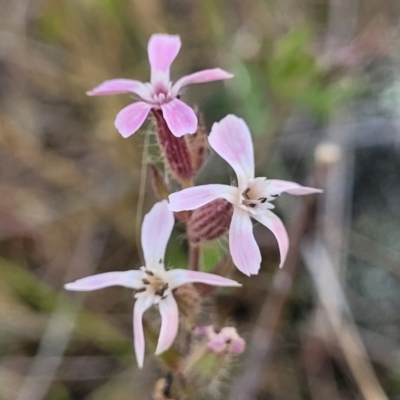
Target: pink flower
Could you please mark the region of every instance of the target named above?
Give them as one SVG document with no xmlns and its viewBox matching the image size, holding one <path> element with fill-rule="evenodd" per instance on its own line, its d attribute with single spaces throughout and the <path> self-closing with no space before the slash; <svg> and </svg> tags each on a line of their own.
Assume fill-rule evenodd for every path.
<svg viewBox="0 0 400 400">
<path fill-rule="evenodd" d="M 151 70 L 151 77 L 149 83 L 126 79 L 114 79 L 105 81 L 92 90 L 87 92 L 88 96 L 130 93 L 136 95 L 142 100 L 123 108 L 118 114 L 115 121 L 115 126 L 122 136 L 126 138 L 136 132 L 142 125 L 151 109 L 161 109 L 165 120 L 172 133 L 178 137 L 196 132 L 198 121 L 193 109 L 180 100 L 178 94 L 185 85 L 233 78 L 233 75 L 219 68 L 205 70 L 182 77 L 174 85 L 170 80 L 170 67 L 179 52 L 181 45 L 180 37 L 175 35 L 159 34 L 153 34 L 150 39 L 148 45 L 148 53 Z"/>
<path fill-rule="evenodd" d="M 205 326 L 196 327 L 194 331 L 196 335 L 201 335 L 206 336 L 208 340 L 207 347 L 212 351 L 216 353 L 224 353 L 241 354 L 245 350 L 246 344 L 243 338 L 239 336 L 239 335 L 235 327 L 224 327 L 216 332 L 215 328 L 211 325 Z"/>
<path fill-rule="evenodd" d="M 178 307 L 173 295 L 173 289 L 188 283 L 199 282 L 216 286 L 242 286 L 235 281 L 209 273 L 177 269 L 166 271 L 164 265 L 164 257 L 167 243 L 173 228 L 174 222 L 173 214 L 168 208 L 168 204 L 166 200 L 155 204 L 149 213 L 145 216 L 142 227 L 141 241 L 146 265 L 139 270 L 134 270 L 119 272 L 109 272 L 86 277 L 64 285 L 65 289 L 75 291 L 88 291 L 100 289 L 112 286 L 121 286 L 137 290 L 133 316 L 134 344 L 138 366 L 143 367 L 145 345 L 142 319 L 143 313 L 153 305 L 158 305 L 162 321 L 156 354 L 160 354 L 168 349 L 174 341 L 178 330 L 179 322 Z"/>
<path fill-rule="evenodd" d="M 258 274 L 261 262 L 261 254 L 254 237 L 251 219 L 252 218 L 269 228 L 277 239 L 280 250 L 281 259 L 280 266 L 282 266 L 286 258 L 289 244 L 286 230 L 281 220 L 271 210 L 275 207 L 270 203 L 279 195 L 284 192 L 294 195 L 304 195 L 321 192 L 323 190 L 302 186 L 293 182 L 281 180 L 268 179 L 264 177 L 254 177 L 254 151 L 250 132 L 245 122 L 241 119 L 233 115 L 228 115 L 218 123 L 214 123 L 209 138 L 210 146 L 224 159 L 231 165 L 237 175 L 238 187 L 219 184 L 212 184 L 189 188 L 169 195 L 170 207 L 172 211 L 192 210 L 202 206 L 218 198 L 223 198 L 233 204 L 234 210 L 229 230 L 229 246 L 233 261 L 239 270 L 247 275 Z"/>
</svg>

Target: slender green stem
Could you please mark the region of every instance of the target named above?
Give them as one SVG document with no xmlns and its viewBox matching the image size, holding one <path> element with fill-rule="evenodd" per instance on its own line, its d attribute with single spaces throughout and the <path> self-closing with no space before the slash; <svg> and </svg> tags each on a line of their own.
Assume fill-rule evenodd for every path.
<svg viewBox="0 0 400 400">
<path fill-rule="evenodd" d="M 149 144 L 149 139 L 150 135 L 146 132 L 144 136 L 143 148 L 141 165 L 139 190 L 137 204 L 135 220 L 135 240 L 138 253 L 140 258 L 143 266 L 144 260 L 143 255 L 141 247 L 141 231 L 143 212 L 144 200 L 146 183 L 147 173 L 147 163 Z"/>
</svg>

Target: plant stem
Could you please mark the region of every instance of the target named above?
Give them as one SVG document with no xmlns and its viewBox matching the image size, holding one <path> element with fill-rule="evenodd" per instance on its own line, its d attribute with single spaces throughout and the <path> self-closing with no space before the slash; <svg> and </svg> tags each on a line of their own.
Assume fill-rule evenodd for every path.
<svg viewBox="0 0 400 400">
<path fill-rule="evenodd" d="M 189 269 L 194 271 L 198 271 L 199 269 L 200 255 L 200 247 L 198 244 L 194 244 L 189 242 Z"/>
</svg>

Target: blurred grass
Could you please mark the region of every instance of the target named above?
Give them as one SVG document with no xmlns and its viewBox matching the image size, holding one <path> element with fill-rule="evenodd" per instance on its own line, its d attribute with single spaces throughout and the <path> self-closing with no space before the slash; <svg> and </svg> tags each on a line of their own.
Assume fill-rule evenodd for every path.
<svg viewBox="0 0 400 400">
<path fill-rule="evenodd" d="M 20 267 L 2 258 L 0 258 L 0 273 L 2 284 L 10 291 L 8 301 L 16 304 L 20 303 L 25 304 L 26 307 L 24 311 L 29 319 L 33 319 L 31 314 L 47 314 L 51 315 L 54 311 L 54 307 L 57 303 L 57 297 L 62 296 L 63 310 L 67 319 L 69 314 L 79 312 L 79 318 L 76 325 L 76 333 L 84 337 L 106 352 L 121 357 L 120 360 L 126 362 L 126 355 L 131 353 L 132 342 L 131 337 L 127 337 L 101 318 L 90 312 L 83 310 L 79 310 L 78 306 L 66 294 L 62 295 L 56 290 L 47 284 L 39 280 L 34 276 Z M 7 329 L 3 319 L 2 329 Z M 24 316 L 20 317 L 22 325 Z"/>
</svg>

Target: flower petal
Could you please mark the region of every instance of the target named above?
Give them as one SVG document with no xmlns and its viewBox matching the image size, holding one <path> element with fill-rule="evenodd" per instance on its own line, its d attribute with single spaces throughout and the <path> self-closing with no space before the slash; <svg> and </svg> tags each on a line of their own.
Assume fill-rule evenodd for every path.
<svg viewBox="0 0 400 400">
<path fill-rule="evenodd" d="M 179 314 L 177 304 L 173 296 L 170 295 L 163 299 L 159 301 L 159 309 L 161 316 L 161 326 L 159 338 L 155 354 L 158 355 L 162 353 L 168 349 L 172 344 L 177 334 L 179 325 Z"/>
<path fill-rule="evenodd" d="M 121 286 L 136 289 L 140 288 L 142 285 L 140 278 L 142 275 L 142 271 L 131 270 L 130 271 L 110 272 L 99 274 L 94 275 L 79 279 L 73 282 L 65 284 L 64 287 L 66 290 L 77 291 L 89 291 L 96 290 L 112 286 Z"/>
<path fill-rule="evenodd" d="M 153 298 L 150 296 L 142 296 L 137 298 L 134 306 L 133 319 L 134 341 L 134 345 L 137 363 L 140 369 L 143 367 L 145 348 L 145 344 L 142 318 L 144 313 L 153 303 Z"/>
<path fill-rule="evenodd" d="M 259 270 L 261 262 L 261 253 L 254 237 L 252 223 L 249 214 L 245 211 L 235 206 L 229 232 L 229 246 L 233 262 L 240 271 L 247 275 L 257 274 Z"/>
<path fill-rule="evenodd" d="M 177 96 L 181 88 L 187 85 L 192 84 L 207 82 L 228 79 L 233 77 L 234 75 L 230 73 L 219 68 L 215 68 L 213 69 L 209 69 L 201 71 L 185 76 L 181 78 L 173 85 L 172 90 L 172 95 Z"/>
<path fill-rule="evenodd" d="M 173 211 L 194 210 L 218 198 L 225 198 L 228 202 L 235 203 L 239 195 L 238 188 L 231 186 L 219 184 L 210 184 L 188 188 L 169 195 L 169 208 Z"/>
<path fill-rule="evenodd" d="M 294 182 L 284 180 L 272 179 L 268 179 L 269 184 L 268 189 L 271 193 L 271 194 L 278 195 L 284 192 L 294 195 L 306 195 L 316 193 L 321 193 L 324 191 L 321 189 L 302 186 Z"/>
<path fill-rule="evenodd" d="M 145 84 L 139 81 L 127 79 L 113 79 L 111 80 L 107 80 L 103 82 L 100 85 L 89 91 L 85 93 L 90 96 L 111 95 L 127 93 L 134 93 L 143 98 L 149 98 L 149 91 L 145 85 Z"/>
<path fill-rule="evenodd" d="M 215 335 L 215 337 L 210 339 L 207 346 L 211 349 L 216 352 L 228 351 L 234 354 L 241 354 L 245 350 L 246 344 L 243 338 L 240 337 L 237 331 L 234 327 L 223 327 L 219 333 Z"/>
<path fill-rule="evenodd" d="M 169 209 L 167 200 L 163 200 L 163 201 L 156 203 L 150 211 L 144 218 L 142 226 L 141 239 L 142 247 L 147 268 L 155 268 L 163 266 L 165 251 L 169 239 L 174 225 L 174 217 L 172 211 Z"/>
<path fill-rule="evenodd" d="M 160 106 L 163 112 L 163 116 L 168 126 L 171 131 L 175 136 L 180 137 L 186 134 L 192 134 L 196 131 L 198 123 L 197 117 L 193 109 L 179 99 L 176 98 Z"/>
<path fill-rule="evenodd" d="M 151 81 L 154 85 L 161 74 L 169 82 L 169 73 L 170 67 L 179 52 L 181 45 L 181 41 L 179 35 L 157 34 L 153 34 L 150 39 L 148 45 L 148 53 L 151 70 Z"/>
<path fill-rule="evenodd" d="M 145 120 L 152 106 L 144 102 L 137 102 L 132 104 L 131 104 L 121 110 L 118 114 L 115 121 L 115 126 L 119 132 L 125 139 L 137 131 L 141 126 Z"/>
<path fill-rule="evenodd" d="M 233 280 L 213 274 L 204 272 L 187 270 L 179 269 L 176 269 L 167 271 L 168 281 L 170 282 L 170 286 L 171 290 L 175 289 L 175 288 L 188 283 L 203 283 L 209 285 L 215 286 L 230 287 L 235 287 L 242 286 L 241 284 Z"/>
<path fill-rule="evenodd" d="M 272 212 L 268 210 L 263 210 L 263 212 L 252 215 L 252 217 L 265 226 L 273 233 L 276 238 L 278 242 L 280 253 L 280 267 L 282 267 L 286 259 L 289 247 L 289 240 L 287 232 L 285 227 L 281 219 L 277 215 Z"/>
<path fill-rule="evenodd" d="M 236 116 L 231 114 L 222 119 L 220 122 L 213 124 L 208 140 L 211 146 L 223 159 L 229 163 L 236 173 L 238 180 L 238 186 L 241 188 L 248 181 L 254 178 L 254 154 L 252 140 L 250 132 L 244 120 Z"/>
</svg>

